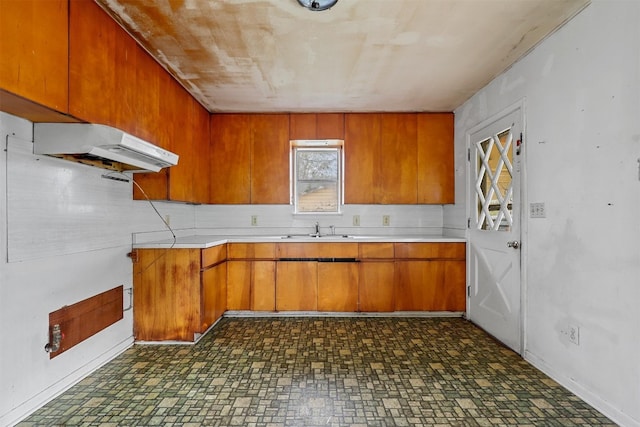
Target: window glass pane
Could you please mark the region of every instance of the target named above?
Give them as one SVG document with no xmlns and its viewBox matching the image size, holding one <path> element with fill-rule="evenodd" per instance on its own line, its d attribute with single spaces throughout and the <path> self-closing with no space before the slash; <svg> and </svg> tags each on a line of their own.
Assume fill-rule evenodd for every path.
<svg viewBox="0 0 640 427">
<path fill-rule="evenodd" d="M 337 148 L 296 148 L 295 153 L 295 200 L 297 212 L 339 212 L 340 188 L 340 157 L 341 151 Z"/>
</svg>

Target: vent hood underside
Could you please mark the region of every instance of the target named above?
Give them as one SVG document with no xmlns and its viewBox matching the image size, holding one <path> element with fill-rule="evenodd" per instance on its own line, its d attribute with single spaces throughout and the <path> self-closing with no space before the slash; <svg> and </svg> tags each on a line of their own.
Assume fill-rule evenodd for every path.
<svg viewBox="0 0 640 427">
<path fill-rule="evenodd" d="M 70 123 L 35 123 L 34 128 L 34 154 L 43 154 L 106 169 L 124 172 L 159 172 L 162 168 L 177 165 L 179 156 L 143 140 L 114 128 L 102 125 Z"/>
</svg>

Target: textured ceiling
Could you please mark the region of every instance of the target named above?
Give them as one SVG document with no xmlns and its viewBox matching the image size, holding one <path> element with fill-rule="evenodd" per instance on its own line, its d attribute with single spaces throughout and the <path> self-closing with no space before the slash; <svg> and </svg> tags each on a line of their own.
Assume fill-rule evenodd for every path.
<svg viewBox="0 0 640 427">
<path fill-rule="evenodd" d="M 300 6 L 296 0 L 95 0 L 118 21 L 211 112 L 452 111 L 587 4 L 589 0 L 341 0 L 330 10 L 319 12 L 310 11 Z"/>
</svg>

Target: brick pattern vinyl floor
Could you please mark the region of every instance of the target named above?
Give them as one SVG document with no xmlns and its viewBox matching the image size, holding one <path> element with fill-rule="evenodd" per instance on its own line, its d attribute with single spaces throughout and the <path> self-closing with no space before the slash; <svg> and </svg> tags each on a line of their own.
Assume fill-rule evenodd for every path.
<svg viewBox="0 0 640 427">
<path fill-rule="evenodd" d="M 460 318 L 329 318 L 225 318 L 197 344 L 192 346 L 162 346 L 136 345 L 27 418 L 20 426 L 154 426 L 541 426 L 614 426 L 611 421 L 471 324 Z"/>
</svg>

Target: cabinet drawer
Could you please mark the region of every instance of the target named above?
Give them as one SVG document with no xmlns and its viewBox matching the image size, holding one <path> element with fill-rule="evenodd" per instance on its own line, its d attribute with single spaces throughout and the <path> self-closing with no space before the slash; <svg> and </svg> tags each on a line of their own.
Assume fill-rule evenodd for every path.
<svg viewBox="0 0 640 427">
<path fill-rule="evenodd" d="M 462 260 L 465 259 L 466 254 L 465 243 L 394 243 L 395 259 L 458 259 Z"/>
<path fill-rule="evenodd" d="M 275 243 L 228 243 L 228 259 L 275 259 Z"/>
<path fill-rule="evenodd" d="M 394 258 L 394 243 L 359 243 L 359 256 L 360 260 L 373 259 L 390 259 Z"/>
<path fill-rule="evenodd" d="M 201 268 L 206 268 L 226 260 L 227 256 L 227 244 L 222 244 L 224 245 L 220 245 L 204 249 L 201 252 Z"/>
<path fill-rule="evenodd" d="M 279 243 L 277 246 L 277 257 L 280 258 L 358 258 L 358 243 Z"/>
</svg>

